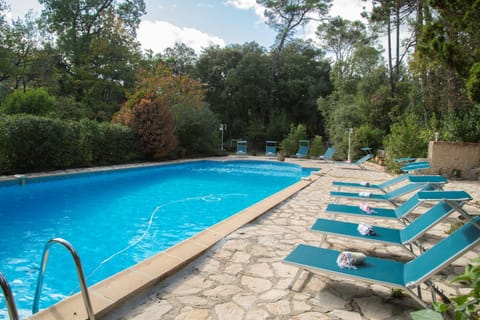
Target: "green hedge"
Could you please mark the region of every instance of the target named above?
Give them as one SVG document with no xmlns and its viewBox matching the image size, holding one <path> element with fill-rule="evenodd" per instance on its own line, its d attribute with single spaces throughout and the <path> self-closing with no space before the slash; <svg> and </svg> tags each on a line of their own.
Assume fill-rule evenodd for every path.
<svg viewBox="0 0 480 320">
<path fill-rule="evenodd" d="M 66 121 L 29 115 L 15 115 L 0 117 L 0 174 L 5 174 L 62 169 L 68 168 L 123 163 L 133 161 L 140 158 L 135 135 L 132 129 L 124 126 L 98 122 L 89 120 L 73 121 Z"/>
</svg>

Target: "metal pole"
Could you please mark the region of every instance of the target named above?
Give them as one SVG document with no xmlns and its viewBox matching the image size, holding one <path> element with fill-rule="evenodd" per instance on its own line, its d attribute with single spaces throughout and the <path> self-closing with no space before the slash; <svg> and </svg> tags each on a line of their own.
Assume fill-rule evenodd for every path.
<svg viewBox="0 0 480 320">
<path fill-rule="evenodd" d="M 223 152 L 224 148 L 224 124 L 222 124 L 224 123 L 220 124 L 221 138 L 221 149 Z"/>
<path fill-rule="evenodd" d="M 348 154 L 347 158 L 348 157 L 347 161 L 350 162 L 351 162 L 351 151 L 350 153 L 351 147 L 351 135 L 353 132 L 353 128 L 349 128 L 348 133 Z"/>
</svg>

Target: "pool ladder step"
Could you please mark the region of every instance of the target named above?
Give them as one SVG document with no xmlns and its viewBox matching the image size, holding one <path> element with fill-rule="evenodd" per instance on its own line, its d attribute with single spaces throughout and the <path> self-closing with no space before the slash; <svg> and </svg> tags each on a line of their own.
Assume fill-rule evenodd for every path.
<svg viewBox="0 0 480 320">
<path fill-rule="evenodd" d="M 32 313 L 34 314 L 38 312 L 38 308 L 43 282 L 44 277 L 48 258 L 49 250 L 52 245 L 56 243 L 63 245 L 71 254 L 75 264 L 77 274 L 80 284 L 83 299 L 89 320 L 94 320 L 95 318 L 88 291 L 83 270 L 81 263 L 80 258 L 76 251 L 71 244 L 67 241 L 63 239 L 59 238 L 53 238 L 47 242 L 44 248 L 41 264 L 41 267 L 39 275 L 32 309 Z"/>
</svg>

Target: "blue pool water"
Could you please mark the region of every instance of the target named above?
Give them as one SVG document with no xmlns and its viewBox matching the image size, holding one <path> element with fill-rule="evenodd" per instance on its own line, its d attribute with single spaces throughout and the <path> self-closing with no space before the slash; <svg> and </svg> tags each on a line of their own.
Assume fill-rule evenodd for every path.
<svg viewBox="0 0 480 320">
<path fill-rule="evenodd" d="M 277 162 L 253 161 L 197 161 L 188 163 L 58 177 L 53 178 L 29 180 L 22 186 L 18 183 L 0 184 L 0 270 L 8 280 L 12 288 L 18 309 L 22 317 L 30 315 L 43 248 L 49 239 L 57 237 L 64 238 L 73 245 L 81 258 L 88 285 L 92 285 L 153 255 L 199 232 L 309 175 L 311 171 L 295 165 Z M 64 247 L 55 244 L 51 248 L 40 303 L 41 310 L 80 290 L 74 264 Z M 0 293 L 0 318 L 7 316 L 4 298 Z"/>
</svg>

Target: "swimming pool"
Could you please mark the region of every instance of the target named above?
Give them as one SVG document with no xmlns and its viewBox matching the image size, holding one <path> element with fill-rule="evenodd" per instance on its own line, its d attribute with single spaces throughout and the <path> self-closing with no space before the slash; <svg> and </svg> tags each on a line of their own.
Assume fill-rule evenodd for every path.
<svg viewBox="0 0 480 320">
<path fill-rule="evenodd" d="M 30 314 L 42 251 L 45 244 L 50 238 L 61 237 L 71 242 L 81 257 L 88 284 L 92 285 L 173 245 L 197 233 L 309 175 L 311 171 L 292 164 L 258 161 L 197 161 L 174 165 L 163 165 L 154 167 L 30 180 L 23 186 L 11 183 L 0 185 L 0 233 L 0 260 L 1 270 L 10 282 L 16 302 L 22 316 Z M 53 246 L 51 250 L 39 308 L 44 308 L 79 290 L 74 266 L 64 248 Z M 5 303 L 0 295 L 0 316 L 6 315 Z"/>
</svg>

